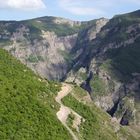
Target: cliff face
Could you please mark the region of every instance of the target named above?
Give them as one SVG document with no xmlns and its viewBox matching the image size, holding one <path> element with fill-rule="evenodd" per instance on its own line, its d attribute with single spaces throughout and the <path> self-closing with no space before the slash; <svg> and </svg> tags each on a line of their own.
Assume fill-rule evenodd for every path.
<svg viewBox="0 0 140 140">
<path fill-rule="evenodd" d="M 43 77 L 53 80 L 59 80 L 65 75 L 68 68 L 67 61 L 67 56 L 72 48 L 75 44 L 77 36 L 76 32 L 69 35 L 59 35 L 55 34 L 59 31 L 59 28 L 57 32 L 53 31 L 44 30 L 44 27 L 38 27 L 39 25 L 44 24 L 43 21 L 37 20 L 29 22 L 33 23 L 28 23 L 29 21 L 26 21 L 17 23 L 16 22 L 12 23 L 7 23 L 8 25 L 6 26 L 6 23 L 0 25 L 6 27 L 1 32 L 5 32 L 4 36 L 2 33 L 1 38 L 3 42 L 3 47 L 9 51 L 16 57 L 22 61 L 25 64 L 32 69 L 37 73 Z M 14 28 L 12 32 L 9 32 L 9 27 Z M 71 21 L 69 26 L 72 28 L 74 26 Z M 48 21 L 45 21 L 45 24 L 49 24 Z M 54 23 L 55 24 L 55 22 L 58 22 L 58 18 Z M 59 25 L 60 24 L 62 27 L 61 23 L 55 25 Z M 77 26 L 79 25 L 78 23 Z"/>
<path fill-rule="evenodd" d="M 85 31 L 84 34 L 87 38 L 86 40 L 82 39 L 81 47 L 76 50 L 78 53 L 79 49 L 81 53 L 75 58 L 75 63 L 72 68 L 69 72 L 66 81 L 73 82 L 77 83 L 89 92 L 96 105 L 102 108 L 109 113 L 112 117 L 116 117 L 122 125 L 139 125 L 139 106 L 140 106 L 139 102 L 140 98 L 139 94 L 140 90 L 139 84 L 140 84 L 139 78 L 140 68 L 139 62 L 140 58 L 140 47 L 139 49 L 140 41 L 140 10 L 132 13 L 123 15 L 117 16 L 110 20 L 101 30 L 92 40 L 88 34 L 89 31 Z M 95 31 L 90 29 L 90 33 Z"/>
<path fill-rule="evenodd" d="M 77 55 L 69 53 L 75 48 L 77 43 L 77 39 L 79 35 L 82 30 L 91 27 L 89 28 L 94 28 L 94 33 L 88 33 L 90 37 L 91 38 L 95 38 L 100 29 L 105 23 L 105 19 L 103 23 L 102 24 L 102 19 L 90 21 L 88 22 L 77 22 L 65 19 L 60 18 L 48 17 L 43 17 L 45 18 L 40 18 L 32 20 L 27 21 L 15 22 L 16 21 L 10 22 L 2 22 L 0 23 L 1 29 L 1 34 L 0 38 L 1 42 L 1 46 L 9 51 L 16 57 L 22 61 L 25 64 L 32 69 L 37 73 L 43 77 L 52 80 L 60 80 L 65 77 L 73 62 L 74 55 Z"/>
<path fill-rule="evenodd" d="M 9 48 L 9 46 L 3 47 L 8 50 L 15 56 L 19 59 L 25 64 L 32 69 L 37 73 L 43 77 L 50 79 L 54 79 L 58 80 L 65 75 L 68 67 L 66 57 L 65 59 L 65 55 L 67 55 L 72 47 L 74 46 L 76 40 L 77 34 L 72 35 L 63 37 L 57 37 L 57 36 L 54 32 L 50 32 L 42 31 L 41 37 L 43 38 L 40 40 L 36 39 L 32 41 L 34 42 L 32 43 L 26 39 L 24 41 L 26 42 L 21 42 L 17 42 L 17 37 L 19 37 L 17 33 L 15 34 L 14 38 L 11 38 L 15 41 L 14 42 Z M 19 38 L 22 39 L 23 39 L 23 37 Z M 24 43 L 25 43 L 27 44 L 25 45 Z"/>
<path fill-rule="evenodd" d="M 109 113 L 112 117 L 116 117 L 121 124 L 138 126 L 140 118 L 139 111 L 140 103 L 139 105 L 140 95 L 139 97 L 140 89 L 140 54 L 140 50 L 139 46 L 140 42 L 140 10 L 132 13 L 123 15 L 116 16 L 110 20 L 103 18 L 87 22 L 76 22 L 69 20 L 60 18 L 48 17 L 34 19 L 32 20 L 16 22 L 14 21 L 10 22 L 0 22 L 0 45 L 6 49 L 41 76 L 51 80 L 58 80 L 62 81 L 73 82 L 79 85 L 88 91 L 96 105 L 102 108 Z"/>
</svg>

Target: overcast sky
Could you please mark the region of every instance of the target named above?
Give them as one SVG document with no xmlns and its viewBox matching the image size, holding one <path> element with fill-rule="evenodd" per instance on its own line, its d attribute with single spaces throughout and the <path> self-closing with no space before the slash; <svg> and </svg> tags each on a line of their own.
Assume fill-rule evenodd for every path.
<svg viewBox="0 0 140 140">
<path fill-rule="evenodd" d="M 129 12 L 134 11 L 140 9 L 140 0 L 0 0 L 0 20 L 20 20 L 33 18 L 43 16 L 56 16 L 63 17 L 75 20 L 88 20 L 103 17 L 110 18 L 115 15 Z"/>
</svg>

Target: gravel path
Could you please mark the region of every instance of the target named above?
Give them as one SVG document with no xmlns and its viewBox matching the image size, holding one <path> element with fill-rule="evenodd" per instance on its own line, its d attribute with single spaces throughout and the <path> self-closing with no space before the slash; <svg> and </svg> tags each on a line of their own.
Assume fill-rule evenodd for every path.
<svg viewBox="0 0 140 140">
<path fill-rule="evenodd" d="M 67 129 L 73 138 L 73 140 L 78 140 L 77 136 L 73 133 L 73 132 L 68 126 L 66 123 L 66 121 L 68 117 L 69 114 L 72 113 L 74 114 L 76 119 L 74 120 L 79 120 L 80 117 L 80 121 L 82 117 L 78 114 L 75 112 L 70 108 L 64 105 L 63 104 L 61 101 L 62 99 L 70 93 L 72 89 L 70 85 L 68 84 L 63 83 L 62 88 L 60 92 L 58 92 L 58 94 L 55 99 L 57 103 L 61 104 L 60 105 L 60 109 L 57 113 L 57 117 L 61 122 Z M 79 126 L 79 123 L 78 124 Z"/>
</svg>

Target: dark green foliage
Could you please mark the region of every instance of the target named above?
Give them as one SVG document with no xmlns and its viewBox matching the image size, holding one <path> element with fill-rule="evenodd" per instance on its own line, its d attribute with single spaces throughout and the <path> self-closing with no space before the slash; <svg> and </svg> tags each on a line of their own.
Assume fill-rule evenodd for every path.
<svg viewBox="0 0 140 140">
<path fill-rule="evenodd" d="M 126 81 L 132 77 L 132 73 L 140 73 L 140 38 L 136 40 L 133 44 L 126 47 L 124 47 L 116 49 L 110 49 L 107 53 L 109 59 L 111 59 L 111 64 L 113 67 L 115 69 L 122 74 L 121 77 L 118 77 L 122 80 Z"/>
<path fill-rule="evenodd" d="M 20 24 L 18 22 L 14 21 L 1 21 L 0 24 L 0 32 L 1 34 L 5 34 L 6 30 L 7 31 L 10 33 L 11 33 L 15 32 L 17 28 L 18 28 Z"/>
<path fill-rule="evenodd" d="M 79 99 L 85 97 L 83 96 L 87 96 L 87 94 L 85 90 L 80 87 L 76 85 L 75 84 L 73 91 L 72 91 L 74 95 L 76 95 Z"/>
<path fill-rule="evenodd" d="M 99 77 L 98 75 L 94 75 L 94 77 L 92 81 L 91 82 L 91 87 L 92 87 L 94 91 L 93 90 L 94 94 L 93 96 L 99 95 L 103 95 L 108 94 L 107 91 L 108 93 L 107 88 L 107 87 L 104 81 L 100 78 Z"/>
<path fill-rule="evenodd" d="M 5 46 L 12 45 L 12 41 L 11 41 L 8 39 L 0 39 L 0 46 L 3 46 L 1 47 Z"/>
<path fill-rule="evenodd" d="M 118 15 L 113 18 L 103 27 L 101 32 L 99 34 L 99 38 L 97 39 L 101 40 L 101 43 L 97 46 L 104 46 L 108 43 L 116 43 L 116 45 L 129 39 L 136 35 L 136 33 L 137 31 L 137 34 L 140 30 L 138 27 L 138 25 L 140 22 L 140 11 L 135 11 L 137 12 L 133 12 L 128 14 Z M 130 33 L 126 32 L 128 31 L 128 27 L 130 27 L 131 25 L 133 29 L 134 27 L 136 30 L 136 32 L 135 31 L 134 31 Z"/>
<path fill-rule="evenodd" d="M 41 56 L 37 56 L 32 54 L 28 57 L 27 61 L 31 62 L 32 63 L 37 63 L 39 61 L 44 61 L 43 57 Z"/>
<path fill-rule="evenodd" d="M 56 23 L 53 21 L 57 19 L 56 17 L 43 17 L 41 18 L 40 18 L 35 19 L 31 20 L 24 21 L 20 22 L 28 26 L 31 32 L 34 33 L 36 32 L 36 35 L 39 34 L 37 35 L 41 34 L 41 30 L 47 31 L 51 31 L 56 33 L 58 36 L 62 36 L 71 35 L 77 33 L 83 29 L 88 28 L 86 27 L 91 27 L 95 24 L 97 20 L 93 20 L 88 22 L 82 22 L 81 25 L 76 24 L 74 25 L 73 26 L 68 23 Z M 58 18 L 58 20 L 65 20 L 67 19 L 63 19 L 59 18 L 61 19 Z"/>
<path fill-rule="evenodd" d="M 42 39 L 41 34 L 41 30 L 32 24 L 32 21 L 28 20 L 30 21 L 28 21 L 24 22 L 26 21 L 21 21 L 21 23 L 25 25 L 29 30 L 30 34 L 27 36 L 28 35 L 23 36 L 26 37 L 28 39 L 30 39 L 28 40 L 32 42 L 33 45 L 33 41 L 36 39 L 37 40 L 41 40 Z"/>
<path fill-rule="evenodd" d="M 30 55 L 27 60 L 28 60 L 28 61 L 33 63 L 38 62 L 38 60 L 37 56 L 33 55 Z"/>
<path fill-rule="evenodd" d="M 73 121 L 75 118 L 75 117 L 72 113 L 68 115 L 67 121 L 67 125 L 72 129 L 73 129 L 72 124 L 73 126 Z"/>
<path fill-rule="evenodd" d="M 22 139 L 31 140 L 71 140 L 70 136 L 65 129 L 61 124 L 56 118 L 56 110 L 58 106 L 54 100 L 54 95 L 60 90 L 60 86 L 53 82 L 44 81 L 33 73 L 32 71 L 27 68 L 18 61 L 11 56 L 5 51 L 0 49 L 0 139 L 3 140 L 13 139 L 16 140 Z"/>
</svg>

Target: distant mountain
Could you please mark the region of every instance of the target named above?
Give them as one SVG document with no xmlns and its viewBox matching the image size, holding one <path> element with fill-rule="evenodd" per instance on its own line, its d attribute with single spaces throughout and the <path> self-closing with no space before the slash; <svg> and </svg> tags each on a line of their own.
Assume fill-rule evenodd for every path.
<svg viewBox="0 0 140 140">
<path fill-rule="evenodd" d="M 140 131 L 140 121 L 140 81 L 140 48 L 140 10 L 126 14 L 114 16 L 111 20 L 103 18 L 85 22 L 73 21 L 66 19 L 55 17 L 43 17 L 30 20 L 20 21 L 0 21 L 0 46 L 8 51 L 26 65 L 43 78 L 50 80 L 64 81 L 77 84 L 89 92 L 90 95 L 95 104 L 110 114 L 114 118 L 116 118 L 121 125 L 127 125 L 127 128 L 132 128 L 137 136 Z"/>
</svg>

